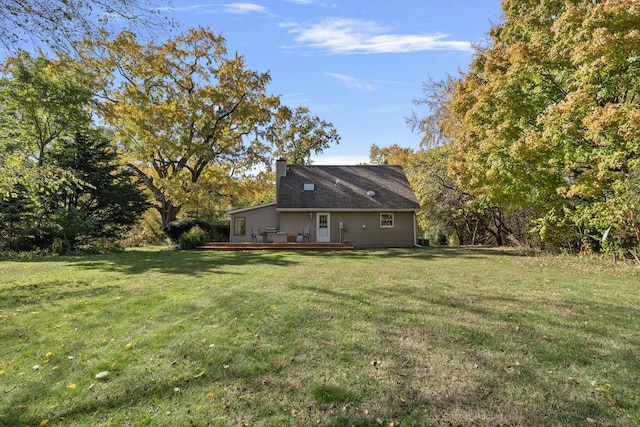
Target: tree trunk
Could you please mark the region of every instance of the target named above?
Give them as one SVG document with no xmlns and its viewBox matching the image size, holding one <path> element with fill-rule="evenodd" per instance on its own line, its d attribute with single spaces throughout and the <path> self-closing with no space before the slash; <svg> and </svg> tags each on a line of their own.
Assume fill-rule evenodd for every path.
<svg viewBox="0 0 640 427">
<path fill-rule="evenodd" d="M 162 226 L 163 228 L 172 221 L 176 220 L 178 214 L 181 209 L 181 206 L 176 206 L 168 201 L 162 189 L 155 185 L 152 177 L 146 174 L 134 164 L 128 163 L 127 165 L 141 180 L 144 185 L 151 191 L 158 203 L 155 208 L 161 214 Z"/>
<path fill-rule="evenodd" d="M 502 246 L 504 242 L 503 236 L 508 240 L 516 246 L 522 246 L 522 244 L 516 237 L 513 233 L 511 229 L 505 224 L 502 213 L 501 209 L 497 207 L 488 209 L 493 216 L 493 221 L 496 228 L 496 232 L 495 235 L 497 240 L 498 246 Z"/>
<path fill-rule="evenodd" d="M 476 243 L 476 236 L 479 225 L 478 221 L 475 221 L 474 223 L 474 227 L 471 240 L 471 245 L 475 245 Z"/>
<path fill-rule="evenodd" d="M 161 200 L 156 208 L 161 215 L 162 223 L 163 228 L 169 223 L 177 219 L 177 215 L 181 209 L 181 206 L 175 206 L 171 203 L 165 200 Z"/>
<path fill-rule="evenodd" d="M 640 246 L 640 226 L 636 222 L 634 213 L 630 210 L 627 215 L 629 219 L 633 229 L 636 239 L 638 246 Z"/>
<path fill-rule="evenodd" d="M 490 226 L 487 226 L 486 229 L 489 233 L 493 236 L 497 246 L 502 246 L 503 244 L 502 235 L 501 237 L 500 230 L 495 231 L 493 230 L 492 230 Z"/>
<path fill-rule="evenodd" d="M 461 225 L 461 226 L 456 227 L 456 235 L 458 240 L 458 244 L 461 246 L 464 245 L 464 226 Z"/>
</svg>

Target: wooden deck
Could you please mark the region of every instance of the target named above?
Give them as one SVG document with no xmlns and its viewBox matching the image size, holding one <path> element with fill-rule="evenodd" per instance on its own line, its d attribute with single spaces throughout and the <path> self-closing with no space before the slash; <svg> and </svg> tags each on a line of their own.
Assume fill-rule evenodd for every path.
<svg viewBox="0 0 640 427">
<path fill-rule="evenodd" d="M 233 243 L 225 242 L 221 243 L 215 242 L 211 242 L 197 247 L 197 250 L 206 251 L 204 250 L 217 251 L 235 251 L 258 250 L 277 250 L 300 251 L 335 251 L 352 250 L 355 248 L 347 244 L 333 243 L 295 243 L 291 242 L 285 243 L 251 243 L 247 242 L 239 243 Z"/>
</svg>

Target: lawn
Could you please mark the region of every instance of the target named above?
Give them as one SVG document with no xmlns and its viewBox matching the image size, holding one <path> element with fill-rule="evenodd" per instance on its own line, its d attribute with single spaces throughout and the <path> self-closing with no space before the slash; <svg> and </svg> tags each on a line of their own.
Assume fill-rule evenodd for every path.
<svg viewBox="0 0 640 427">
<path fill-rule="evenodd" d="M 171 426 L 459 426 L 567 426 L 640 426 L 640 267 L 578 258 L 538 256 L 534 258 L 500 250 L 441 248 L 339 252 L 180 252 L 154 248 L 104 256 L 56 257 L 0 263 L 0 426 L 104 425 Z"/>
</svg>

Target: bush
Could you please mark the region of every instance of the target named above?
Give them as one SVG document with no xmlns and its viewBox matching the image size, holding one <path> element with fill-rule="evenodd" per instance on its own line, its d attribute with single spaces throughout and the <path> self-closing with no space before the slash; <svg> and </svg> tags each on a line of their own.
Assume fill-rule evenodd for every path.
<svg viewBox="0 0 640 427">
<path fill-rule="evenodd" d="M 210 241 L 221 242 L 228 242 L 230 235 L 230 223 L 227 219 L 227 221 L 216 222 L 212 225 L 212 229 L 210 233 Z"/>
<path fill-rule="evenodd" d="M 213 227 L 208 223 L 204 221 L 196 219 L 181 219 L 170 222 L 162 230 L 173 243 L 178 244 L 182 235 L 190 231 L 193 227 L 197 226 L 206 233 L 210 233 Z"/>
<path fill-rule="evenodd" d="M 145 227 L 141 224 L 137 224 L 130 230 L 125 234 L 121 242 L 124 247 L 140 247 L 156 242 L 160 238 L 153 231 Z"/>
<path fill-rule="evenodd" d="M 448 240 L 446 235 L 442 233 L 440 229 L 436 227 L 428 229 L 425 233 L 426 238 L 432 243 L 430 244 L 439 245 L 448 245 Z"/>
<path fill-rule="evenodd" d="M 51 249 L 54 253 L 62 255 L 71 252 L 73 246 L 71 242 L 69 240 L 58 237 L 55 237 L 52 244 Z"/>
<path fill-rule="evenodd" d="M 114 238 L 96 238 L 83 245 L 79 245 L 76 249 L 77 254 L 78 253 L 95 255 L 100 254 L 107 254 L 123 252 L 124 251 L 124 247 L 118 239 Z"/>
<path fill-rule="evenodd" d="M 179 245 L 178 245 L 181 250 L 192 250 L 197 248 L 197 246 L 201 245 L 207 242 L 209 238 L 208 233 L 197 225 L 196 225 L 187 232 L 180 235 L 179 240 Z"/>
</svg>

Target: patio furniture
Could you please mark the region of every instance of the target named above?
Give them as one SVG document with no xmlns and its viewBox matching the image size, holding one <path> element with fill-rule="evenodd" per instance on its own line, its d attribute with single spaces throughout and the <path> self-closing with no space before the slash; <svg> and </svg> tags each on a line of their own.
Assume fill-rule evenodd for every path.
<svg viewBox="0 0 640 427">
<path fill-rule="evenodd" d="M 264 242 L 264 237 L 259 231 L 259 227 L 255 226 L 251 226 L 251 242 L 260 243 Z"/>
<path fill-rule="evenodd" d="M 303 229 L 303 233 L 299 234 L 298 235 L 296 238 L 296 242 L 301 243 L 305 241 L 308 242 L 310 241 L 310 228 L 309 226 L 305 226 Z"/>
</svg>

